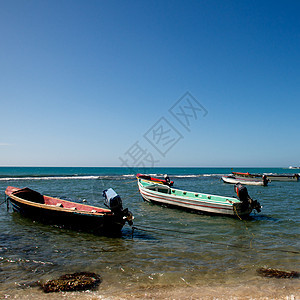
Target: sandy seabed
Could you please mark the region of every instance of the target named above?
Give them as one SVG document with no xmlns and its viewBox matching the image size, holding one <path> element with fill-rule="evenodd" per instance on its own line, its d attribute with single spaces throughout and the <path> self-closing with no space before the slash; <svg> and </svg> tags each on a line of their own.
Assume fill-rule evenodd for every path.
<svg viewBox="0 0 300 300">
<path fill-rule="evenodd" d="M 183 299 L 201 299 L 208 300 L 229 299 L 233 300 L 252 299 L 269 300 L 273 299 L 292 300 L 300 300 L 300 280 L 278 280 L 274 279 L 268 280 L 263 279 L 262 282 L 248 285 L 234 285 L 198 286 L 191 286 L 187 285 L 187 287 L 165 286 L 131 287 L 124 288 L 124 290 L 116 289 L 100 284 L 99 288 L 95 291 L 75 292 L 45 293 L 40 289 L 36 287 L 23 289 L 17 288 L 13 290 L 0 291 L 0 299 L 42 299 L 65 299 L 76 300 L 80 299 L 85 300 L 108 299 L 112 300 L 123 299 L 172 299 L 176 300 Z"/>
</svg>

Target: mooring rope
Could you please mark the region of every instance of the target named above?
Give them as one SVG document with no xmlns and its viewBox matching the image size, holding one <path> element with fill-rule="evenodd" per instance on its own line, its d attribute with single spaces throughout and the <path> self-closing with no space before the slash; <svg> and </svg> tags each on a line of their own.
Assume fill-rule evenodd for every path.
<svg viewBox="0 0 300 300">
<path fill-rule="evenodd" d="M 238 213 L 235 205 L 233 205 L 234 210 L 236 214 L 240 221 L 243 221 L 243 223 L 247 232 L 249 233 L 249 230 L 244 219 L 242 219 Z M 251 236 L 250 243 L 250 248 L 252 248 L 252 242 L 255 237 L 255 236 L 251 231 L 252 238 Z"/>
<path fill-rule="evenodd" d="M 177 239 L 182 239 L 205 243 L 210 244 L 219 245 L 234 248 L 242 248 L 246 250 L 254 250 L 254 249 L 250 246 L 244 245 L 236 245 L 219 242 L 205 240 L 205 239 L 198 238 L 194 238 L 180 235 L 179 237 L 169 233 L 163 233 L 159 233 L 162 234 L 168 236 L 174 237 Z M 155 233 L 158 233 L 157 231 L 165 231 L 176 233 L 187 234 L 195 234 L 193 233 L 184 231 L 168 229 L 164 229 L 150 226 L 131 226 L 132 230 L 138 230 Z M 300 254 L 300 251 L 296 251 L 280 249 L 274 249 L 263 248 L 254 251 L 258 252 L 261 251 L 266 251 L 270 252 L 271 251 L 287 253 Z"/>
<path fill-rule="evenodd" d="M 132 180 L 124 182 L 121 183 L 123 184 L 136 183 L 136 179 L 132 179 Z"/>
<path fill-rule="evenodd" d="M 3 202 L 0 203 L 0 205 L 5 204 L 3 203 L 7 202 L 7 198 L 5 193 L 4 195 L 4 199 L 5 198 Z"/>
</svg>

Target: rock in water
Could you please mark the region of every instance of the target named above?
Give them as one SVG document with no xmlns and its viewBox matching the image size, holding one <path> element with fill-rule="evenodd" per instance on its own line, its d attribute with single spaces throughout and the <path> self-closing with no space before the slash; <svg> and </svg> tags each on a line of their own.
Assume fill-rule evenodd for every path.
<svg viewBox="0 0 300 300">
<path fill-rule="evenodd" d="M 44 283 L 40 283 L 41 287 L 45 293 L 53 292 L 68 291 L 81 291 L 95 288 L 101 283 L 101 279 L 100 275 L 94 273 L 86 272 L 78 272 L 80 273 L 66 274 L 61 276 L 57 279 L 49 280 Z"/>
<path fill-rule="evenodd" d="M 299 272 L 294 271 L 286 272 L 288 271 L 283 271 L 275 269 L 267 268 L 261 268 L 257 270 L 258 274 L 265 277 L 283 278 L 298 278 L 299 276 Z"/>
</svg>

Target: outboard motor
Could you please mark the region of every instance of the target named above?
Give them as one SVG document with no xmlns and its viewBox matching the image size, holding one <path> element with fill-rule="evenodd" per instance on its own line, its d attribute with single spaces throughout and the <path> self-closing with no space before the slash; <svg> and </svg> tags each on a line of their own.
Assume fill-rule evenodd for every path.
<svg viewBox="0 0 300 300">
<path fill-rule="evenodd" d="M 170 182 L 170 179 L 168 175 L 166 173 L 164 176 L 165 181 L 166 179 L 167 184 L 171 183 Z"/>
<path fill-rule="evenodd" d="M 119 212 L 123 210 L 122 201 L 119 195 L 111 188 L 108 189 L 103 191 L 103 197 L 105 198 L 104 203 L 108 208 L 112 210 L 112 212 Z"/>
<path fill-rule="evenodd" d="M 245 202 L 247 202 L 249 197 L 248 192 L 246 187 L 239 183 L 235 184 L 235 191 L 240 201 Z"/>
<path fill-rule="evenodd" d="M 165 180 L 167 185 L 170 187 L 173 186 L 174 182 L 170 180 L 169 176 L 166 174 L 165 173 L 164 178 Z"/>
<path fill-rule="evenodd" d="M 247 188 L 240 183 L 236 183 L 234 188 L 239 200 L 245 205 L 249 206 L 253 209 L 255 209 L 258 213 L 261 211 L 261 207 L 260 203 L 256 200 L 254 200 L 250 197 L 248 193 Z"/>
<path fill-rule="evenodd" d="M 134 223 L 132 221 L 134 218 L 132 214 L 127 208 L 123 209 L 121 197 L 111 188 L 108 189 L 103 191 L 104 203 L 115 215 L 119 215 L 123 217 L 123 219 L 127 221 L 130 226 Z"/>
<path fill-rule="evenodd" d="M 270 182 L 270 181 L 265 174 L 264 176 L 263 174 L 262 178 L 264 186 L 267 186 L 268 182 Z"/>
</svg>

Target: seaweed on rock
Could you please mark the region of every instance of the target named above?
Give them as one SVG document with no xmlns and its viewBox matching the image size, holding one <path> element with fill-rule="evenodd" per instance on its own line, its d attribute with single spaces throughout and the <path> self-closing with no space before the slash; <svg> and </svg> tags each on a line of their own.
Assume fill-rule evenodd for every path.
<svg viewBox="0 0 300 300">
<path fill-rule="evenodd" d="M 41 287 L 45 293 L 65 291 L 81 291 L 85 290 L 94 289 L 101 283 L 101 278 L 99 274 L 88 272 L 78 272 L 80 273 L 66 274 L 61 276 L 57 279 L 49 280 L 44 283 L 39 283 Z"/>
</svg>

